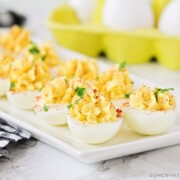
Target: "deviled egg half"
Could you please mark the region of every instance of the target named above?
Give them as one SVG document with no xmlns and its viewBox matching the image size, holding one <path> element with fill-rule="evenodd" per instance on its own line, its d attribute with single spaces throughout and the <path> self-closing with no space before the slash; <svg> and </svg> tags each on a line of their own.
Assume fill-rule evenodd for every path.
<svg viewBox="0 0 180 180">
<path fill-rule="evenodd" d="M 24 54 L 25 56 L 25 57 L 36 60 L 39 59 L 41 59 L 49 68 L 53 68 L 59 65 L 60 63 L 60 58 L 57 53 L 54 47 L 49 43 L 48 42 L 43 44 L 38 44 L 34 42 L 30 42 Z"/>
<path fill-rule="evenodd" d="M 176 119 L 176 110 L 175 112 L 176 106 L 175 98 L 169 91 L 174 89 L 171 88 L 169 89 L 161 89 L 157 88 L 153 89 L 144 85 L 137 90 L 136 90 L 131 94 L 129 99 L 129 103 L 122 104 L 124 119 L 132 130 L 140 134 L 147 135 L 154 135 L 161 134 L 166 132 L 171 128 L 174 123 Z"/>
<path fill-rule="evenodd" d="M 102 143 L 111 139 L 119 131 L 122 121 L 122 111 L 118 108 L 117 111 L 109 99 L 95 89 L 90 89 L 86 90 L 86 88 L 78 88 L 77 90 L 76 88 L 77 95 L 73 98 L 71 103 L 68 106 L 69 111 L 68 109 L 67 117 L 68 125 L 72 133 L 81 141 L 85 143 L 92 144 L 97 144 Z"/>
<path fill-rule="evenodd" d="M 76 77 L 77 78 L 81 78 L 83 80 L 88 81 L 92 81 L 96 80 L 96 79 L 98 75 L 99 70 L 98 66 L 97 61 L 93 59 L 89 59 L 81 60 L 74 59 L 66 62 L 61 62 L 59 66 L 58 75 L 61 76 L 66 76 L 68 78 Z"/>
<path fill-rule="evenodd" d="M 95 88 L 96 87 L 98 91 L 103 92 L 106 96 L 110 98 L 114 106 L 117 107 L 119 106 L 120 102 L 129 97 L 130 94 L 133 90 L 133 82 L 130 77 L 128 69 L 126 67 L 126 62 L 124 61 L 123 63 L 117 64 L 110 69 L 100 74 L 95 84 Z"/>
<path fill-rule="evenodd" d="M 30 41 L 30 32 L 27 30 L 16 25 L 10 29 L 8 33 L 4 34 L 0 37 L 0 46 L 2 47 L 3 51 L 10 53 L 15 56 L 18 56 L 28 45 Z"/>
<path fill-rule="evenodd" d="M 47 83 L 40 93 L 35 99 L 33 103 L 34 110 L 42 120 L 46 121 L 48 124 L 55 125 L 62 125 L 67 124 L 66 116 L 68 103 L 69 104 L 70 103 L 75 94 L 75 89 L 78 87 L 82 87 L 82 85 L 86 85 L 78 78 L 73 78 L 69 79 L 64 76 L 65 77 L 60 77 L 51 81 Z"/>
<path fill-rule="evenodd" d="M 8 91 L 9 85 L 9 80 L 8 78 L 12 62 L 14 61 L 14 58 L 10 55 L 0 55 L 0 97 L 5 96 L 7 91 Z"/>
<path fill-rule="evenodd" d="M 33 109 L 33 102 L 34 98 L 38 95 L 40 89 L 44 87 L 44 86 L 48 81 L 52 79 L 49 69 L 49 68 L 45 63 L 40 60 L 35 61 L 33 60 L 22 59 L 14 62 L 12 64 L 11 70 L 9 75 L 10 85 L 9 89 L 7 93 L 7 97 L 8 99 L 15 107 L 26 110 L 30 110 Z"/>
</svg>

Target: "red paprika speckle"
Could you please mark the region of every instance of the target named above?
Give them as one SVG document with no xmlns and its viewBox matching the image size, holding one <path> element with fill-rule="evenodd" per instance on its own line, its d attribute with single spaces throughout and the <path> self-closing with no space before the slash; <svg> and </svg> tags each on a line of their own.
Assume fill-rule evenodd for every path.
<svg viewBox="0 0 180 180">
<path fill-rule="evenodd" d="M 118 109 L 116 110 L 117 114 L 117 117 L 121 117 L 122 115 L 122 110 Z"/>
<path fill-rule="evenodd" d="M 95 93 L 97 93 L 97 90 L 95 89 L 92 91 Z"/>
</svg>

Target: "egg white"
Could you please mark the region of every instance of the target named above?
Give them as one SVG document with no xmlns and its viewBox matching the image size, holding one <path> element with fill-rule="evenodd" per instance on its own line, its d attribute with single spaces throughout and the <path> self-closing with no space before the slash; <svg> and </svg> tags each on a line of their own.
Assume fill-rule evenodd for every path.
<svg viewBox="0 0 180 180">
<path fill-rule="evenodd" d="M 73 118 L 68 114 L 67 115 L 67 119 L 68 125 L 72 133 L 81 141 L 88 144 L 97 144 L 105 142 L 109 140 L 115 136 L 120 129 L 122 123 L 122 119 L 121 118 L 117 118 L 117 120 L 112 122 L 107 122 L 96 124 L 84 124 L 80 121 Z"/>
<path fill-rule="evenodd" d="M 130 128 L 134 131 L 140 134 L 147 135 L 155 135 L 162 134 L 166 132 L 172 127 L 175 122 L 176 118 L 176 112 L 175 110 L 163 111 L 157 111 L 141 110 L 132 108 L 128 107 L 130 108 L 124 108 L 123 111 L 123 117 L 124 119 L 127 123 Z"/>
<path fill-rule="evenodd" d="M 7 79 L 1 79 L 0 77 L 0 97 L 1 97 L 5 96 L 7 91 L 8 91 L 9 85 L 9 80 Z"/>
<path fill-rule="evenodd" d="M 33 101 L 35 98 L 39 93 L 38 91 L 31 91 L 19 92 L 17 93 L 12 91 L 8 91 L 7 93 L 7 97 L 10 103 L 14 105 L 16 108 L 24 110 L 32 110 L 33 108 Z"/>
<path fill-rule="evenodd" d="M 49 104 L 45 106 L 48 106 L 48 111 L 44 111 L 43 106 L 44 108 L 44 104 L 45 105 L 41 99 L 35 98 L 34 103 L 33 101 L 33 106 L 34 110 L 40 118 L 42 120 L 51 125 L 63 125 L 67 124 L 66 115 L 67 109 L 67 105 L 65 104 L 55 104 L 55 105 L 53 104 L 49 105 Z"/>
</svg>

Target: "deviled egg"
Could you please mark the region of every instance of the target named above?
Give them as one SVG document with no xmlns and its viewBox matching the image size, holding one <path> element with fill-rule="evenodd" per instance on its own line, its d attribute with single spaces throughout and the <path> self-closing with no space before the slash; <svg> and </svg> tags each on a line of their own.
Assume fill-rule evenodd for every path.
<svg viewBox="0 0 180 180">
<path fill-rule="evenodd" d="M 33 42 L 30 42 L 24 54 L 27 58 L 35 60 L 40 59 L 50 68 L 53 68 L 59 65 L 60 63 L 60 58 L 57 53 L 55 49 L 50 43 L 46 43 L 42 44 L 39 45 Z"/>
<path fill-rule="evenodd" d="M 112 103 L 111 103 L 109 99 L 95 89 L 90 89 L 86 90 L 86 88 L 80 88 L 76 90 L 77 94 L 73 99 L 72 101 L 68 106 L 69 111 L 68 112 L 67 117 L 68 125 L 72 133 L 80 140 L 85 143 L 91 144 L 95 144 L 102 143 L 111 139 L 119 131 L 122 121 L 122 111 L 119 109 L 116 110 Z"/>
<path fill-rule="evenodd" d="M 5 96 L 7 91 L 8 91 L 9 85 L 9 80 L 8 78 L 12 62 L 14 61 L 14 58 L 10 55 L 0 55 L 0 97 Z"/>
<path fill-rule="evenodd" d="M 67 107 L 70 102 L 75 94 L 76 93 L 74 89 L 83 85 L 86 85 L 78 78 L 74 78 L 68 79 L 65 77 L 60 77 L 58 78 L 53 80 L 47 83 L 43 89 L 41 91 L 40 95 L 38 95 L 35 99 L 33 104 L 34 110 L 38 115 L 41 119 L 52 125 L 62 125 L 67 124 L 66 115 Z"/>
<path fill-rule="evenodd" d="M 174 89 L 162 89 L 156 88 L 152 90 L 152 89 L 144 85 L 139 89 L 134 91 L 130 96 L 129 101 L 129 105 L 127 102 L 123 108 L 124 119 L 132 130 L 140 134 L 147 135 L 154 135 L 161 134 L 166 132 L 171 128 L 174 123 L 176 119 L 176 104 L 174 96 L 168 91 L 172 90 Z"/>
<path fill-rule="evenodd" d="M 81 60 L 74 59 L 66 62 L 61 62 L 59 66 L 58 76 L 66 76 L 68 78 L 74 77 L 79 78 L 86 81 L 89 80 L 91 81 L 96 80 L 99 71 L 97 61 L 93 59 Z"/>
<path fill-rule="evenodd" d="M 30 41 L 30 32 L 27 30 L 16 25 L 12 27 L 8 33 L 0 37 L 0 45 L 3 49 L 5 51 L 14 55 L 19 55 L 19 53 L 21 53 L 23 49 L 27 47 Z"/>
<path fill-rule="evenodd" d="M 128 98 L 130 94 L 133 90 L 133 82 L 130 77 L 128 69 L 124 66 L 126 66 L 126 62 L 124 61 L 123 63 L 117 64 L 112 68 L 100 74 L 95 84 L 95 88 L 96 87 L 98 91 L 102 92 L 108 97 L 111 99 L 114 106 L 118 107 L 120 103 L 123 99 Z"/>
<path fill-rule="evenodd" d="M 7 93 L 8 100 L 16 107 L 22 109 L 28 110 L 33 109 L 33 101 L 39 92 L 40 89 L 43 88 L 46 83 L 52 78 L 50 73 L 49 68 L 45 63 L 40 60 L 34 61 L 32 60 L 23 59 L 13 62 L 12 65 L 11 70 L 9 76 L 10 83 L 10 87 Z"/>
</svg>

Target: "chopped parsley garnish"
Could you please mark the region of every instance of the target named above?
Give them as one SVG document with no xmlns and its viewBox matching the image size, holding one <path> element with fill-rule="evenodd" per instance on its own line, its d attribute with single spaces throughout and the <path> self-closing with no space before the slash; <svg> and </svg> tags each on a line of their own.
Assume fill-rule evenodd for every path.
<svg viewBox="0 0 180 180">
<path fill-rule="evenodd" d="M 68 82 L 66 78 L 64 80 L 67 85 L 68 83 Z"/>
<path fill-rule="evenodd" d="M 130 94 L 125 94 L 125 98 L 129 98 Z"/>
<path fill-rule="evenodd" d="M 49 109 L 47 105 L 44 105 L 43 108 L 44 111 L 47 112 L 48 112 Z"/>
<path fill-rule="evenodd" d="M 99 76 L 98 77 L 97 75 L 96 80 L 99 80 Z"/>
<path fill-rule="evenodd" d="M 78 100 L 76 100 L 74 104 L 76 104 L 74 105 L 78 104 L 80 99 Z"/>
<path fill-rule="evenodd" d="M 86 88 L 82 88 L 78 87 L 75 89 L 75 91 L 80 98 L 83 98 L 84 94 L 86 90 Z"/>
<path fill-rule="evenodd" d="M 33 46 L 29 48 L 29 52 L 34 55 L 38 55 L 40 52 L 40 51 L 37 46 L 33 43 L 31 43 Z"/>
<path fill-rule="evenodd" d="M 134 81 L 131 81 L 131 84 L 134 84 Z"/>
<path fill-rule="evenodd" d="M 119 66 L 119 70 L 121 70 L 125 68 L 126 66 L 126 61 L 124 61 L 120 63 Z"/>
<path fill-rule="evenodd" d="M 69 104 L 67 107 L 69 110 L 72 106 L 72 104 Z"/>
<path fill-rule="evenodd" d="M 157 88 L 155 92 L 154 91 L 154 95 L 156 99 L 157 102 L 158 100 L 158 94 L 159 92 L 162 93 L 172 90 L 174 90 L 174 88 L 170 88 L 164 89 Z"/>
<path fill-rule="evenodd" d="M 46 57 L 46 55 L 43 55 L 41 59 L 43 60 L 41 61 L 45 61 Z"/>
<path fill-rule="evenodd" d="M 37 91 L 41 92 L 43 88 L 41 88 Z"/>
<path fill-rule="evenodd" d="M 14 90 L 15 86 L 15 83 L 12 81 L 10 84 L 10 90 Z"/>
</svg>

